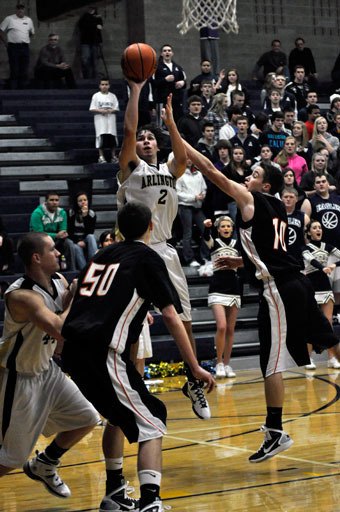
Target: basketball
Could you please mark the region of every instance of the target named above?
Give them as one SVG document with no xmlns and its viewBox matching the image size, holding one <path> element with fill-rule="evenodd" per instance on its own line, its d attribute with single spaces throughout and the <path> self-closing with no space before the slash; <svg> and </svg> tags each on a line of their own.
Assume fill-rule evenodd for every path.
<svg viewBox="0 0 340 512">
<path fill-rule="evenodd" d="M 125 77 L 136 82 L 141 82 L 147 79 L 153 75 L 157 66 L 156 59 L 156 52 L 152 47 L 144 43 L 133 43 L 124 50 L 121 61 L 121 66 Z"/>
</svg>

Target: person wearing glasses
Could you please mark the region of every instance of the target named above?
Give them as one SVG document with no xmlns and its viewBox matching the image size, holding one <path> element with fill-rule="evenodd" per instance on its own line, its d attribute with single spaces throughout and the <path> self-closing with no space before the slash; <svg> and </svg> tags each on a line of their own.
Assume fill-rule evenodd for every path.
<svg viewBox="0 0 340 512">
<path fill-rule="evenodd" d="M 37 80 L 41 81 L 46 88 L 55 87 L 61 87 L 64 85 L 68 88 L 77 88 L 71 67 L 65 61 L 63 52 L 59 45 L 59 36 L 52 32 L 48 37 L 48 44 L 40 50 L 39 57 L 35 69 L 35 76 Z"/>
<path fill-rule="evenodd" d="M 18 2 L 16 6 L 16 13 L 5 18 L 0 25 L 0 38 L 7 48 L 8 58 L 10 73 L 9 85 L 11 89 L 26 88 L 28 80 L 28 73 L 30 57 L 30 48 L 29 50 L 30 39 L 35 33 L 33 22 L 29 17 L 25 15 L 25 6 L 22 2 Z"/>
</svg>

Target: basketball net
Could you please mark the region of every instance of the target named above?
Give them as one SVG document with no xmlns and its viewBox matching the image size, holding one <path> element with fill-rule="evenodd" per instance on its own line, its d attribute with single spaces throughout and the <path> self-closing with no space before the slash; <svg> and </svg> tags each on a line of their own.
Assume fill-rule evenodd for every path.
<svg viewBox="0 0 340 512">
<path fill-rule="evenodd" d="M 203 27 L 208 27 L 214 29 L 222 28 L 227 33 L 233 32 L 237 34 L 239 29 L 236 13 L 236 4 L 237 0 L 183 0 L 182 17 L 182 22 L 177 25 L 181 34 L 186 34 L 193 26 L 198 30 Z"/>
</svg>

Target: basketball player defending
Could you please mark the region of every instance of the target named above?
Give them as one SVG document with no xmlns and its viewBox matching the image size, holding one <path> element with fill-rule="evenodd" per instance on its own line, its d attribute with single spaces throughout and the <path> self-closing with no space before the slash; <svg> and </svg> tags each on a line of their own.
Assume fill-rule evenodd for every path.
<svg viewBox="0 0 340 512">
<path fill-rule="evenodd" d="M 260 449 L 249 458 L 249 462 L 261 462 L 289 448 L 293 442 L 289 435 L 282 430 L 282 411 L 284 400 L 284 388 L 282 372 L 295 365 L 302 366 L 309 363 L 307 342 L 312 344 L 317 353 L 334 345 L 339 355 L 339 346 L 330 324 L 324 315 L 319 311 L 312 288 L 305 276 L 301 274 L 299 264 L 287 251 L 288 242 L 287 217 L 283 203 L 274 196 L 283 187 L 283 176 L 279 170 L 268 164 L 262 164 L 255 169 L 247 182 L 246 187 L 228 179 L 213 166 L 210 161 L 185 142 L 188 156 L 207 178 L 235 200 L 239 209 L 237 221 L 243 253 L 243 260 L 261 285 L 261 291 L 258 324 L 260 344 L 260 362 L 264 380 L 267 415 L 265 424 L 262 428 L 266 436 Z M 225 257 L 222 261 L 233 267 L 235 260 Z"/>
<path fill-rule="evenodd" d="M 170 95 L 162 114 L 162 118 L 169 132 L 174 159 L 165 164 L 157 165 L 157 154 L 159 150 L 155 134 L 150 126 L 140 128 L 137 134 L 138 114 L 138 102 L 141 90 L 145 82 L 137 83 L 128 80 L 130 88 L 130 96 L 125 113 L 124 126 L 124 138 L 119 159 L 120 167 L 120 172 L 118 176 L 120 183 L 117 198 L 120 205 L 135 200 L 140 201 L 151 209 L 154 228 L 151 234 L 151 248 L 161 256 L 165 263 L 171 279 L 176 289 L 181 301 L 183 312 L 181 316 L 195 354 L 196 348 L 192 332 L 191 317 L 191 309 L 187 282 L 176 250 L 166 242 L 172 236 L 171 229 L 178 210 L 178 200 L 175 183 L 177 179 L 186 171 L 186 152 L 172 115 L 171 97 Z M 209 419 L 211 415 L 209 406 L 203 392 L 202 385 L 191 373 L 189 368 L 186 364 L 186 372 L 188 379 L 183 388 L 183 393 L 191 400 L 194 413 L 201 419 Z"/>
<path fill-rule="evenodd" d="M 62 331 L 66 339 L 63 357 L 70 374 L 85 395 L 108 421 L 111 432 L 106 428 L 103 443 L 107 473 L 107 493 L 100 504 L 100 512 L 138 510 L 142 512 L 160 512 L 164 510 L 160 497 L 161 471 L 161 452 L 162 438 L 166 430 L 166 407 L 158 398 L 150 393 L 130 357 L 131 347 L 139 337 L 146 314 L 152 301 L 161 311 L 165 322 L 174 338 L 183 358 L 187 362 L 195 376 L 207 382 L 207 391 L 213 390 L 214 382 L 212 375 L 200 367 L 194 354 L 184 326 L 177 313 L 182 309 L 178 295 L 169 277 L 164 260 L 148 246 L 152 228 L 151 211 L 146 205 L 138 202 L 130 202 L 118 211 L 118 223 L 125 240 L 117 244 L 113 244 L 98 253 L 79 276 L 77 292 Z M 122 430 L 130 443 L 138 443 L 138 475 L 141 495 L 140 502 L 126 496 L 126 484 L 123 474 L 123 448 L 118 431 L 113 444 L 109 445 L 114 430 Z"/>
<path fill-rule="evenodd" d="M 62 345 L 61 327 L 68 312 L 67 306 L 72 298 L 72 293 L 67 290 L 68 284 L 64 277 L 56 272 L 59 268 L 59 254 L 51 237 L 44 233 L 31 233 L 23 237 L 17 250 L 25 265 L 25 275 L 13 283 L 5 292 L 5 316 L 3 336 L 0 341 L 0 477 L 14 469 L 24 466 L 24 472 L 32 479 L 42 482 L 51 494 L 60 498 L 68 498 L 72 492 L 58 475 L 57 468 L 61 456 L 93 429 L 100 419 L 93 406 L 87 401 L 73 382 L 60 369 L 52 359 L 53 353 L 61 351 Z M 26 462 L 41 433 L 47 437 L 59 432 L 49 446 L 30 461 Z"/>
</svg>

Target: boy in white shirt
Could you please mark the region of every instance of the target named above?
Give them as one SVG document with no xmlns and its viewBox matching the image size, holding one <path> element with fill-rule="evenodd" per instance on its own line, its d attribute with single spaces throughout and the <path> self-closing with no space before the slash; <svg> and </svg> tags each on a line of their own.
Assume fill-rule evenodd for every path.
<svg viewBox="0 0 340 512">
<path fill-rule="evenodd" d="M 119 163 L 115 153 L 118 142 L 117 137 L 116 116 L 116 112 L 119 111 L 119 105 L 118 100 L 115 94 L 109 92 L 110 84 L 109 79 L 101 79 L 99 85 L 99 92 L 95 93 L 92 98 L 89 110 L 94 113 L 94 121 L 96 136 L 96 147 L 99 152 L 99 156 L 98 163 L 106 163 L 104 155 L 104 147 L 107 145 L 112 151 L 111 163 Z"/>
</svg>

